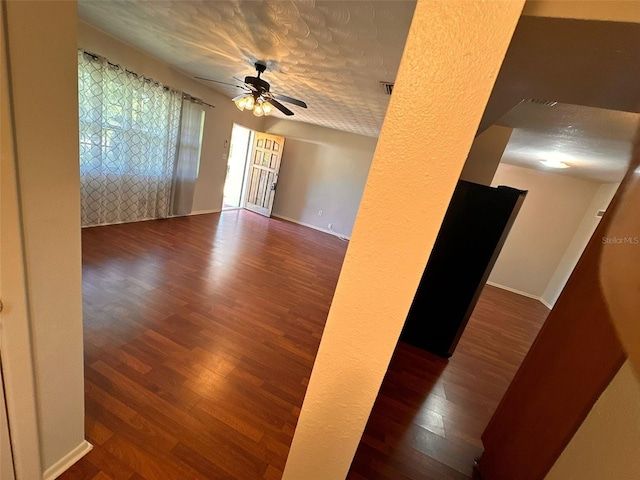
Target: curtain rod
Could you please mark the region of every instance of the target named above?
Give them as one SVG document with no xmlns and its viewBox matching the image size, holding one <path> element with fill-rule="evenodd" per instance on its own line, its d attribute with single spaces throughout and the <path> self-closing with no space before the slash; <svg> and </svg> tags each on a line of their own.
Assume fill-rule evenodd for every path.
<svg viewBox="0 0 640 480">
<path fill-rule="evenodd" d="M 143 80 L 143 81 L 152 83 L 161 86 L 167 90 L 173 90 L 181 93 L 183 99 L 199 105 L 204 105 L 215 109 L 215 106 L 206 102 L 201 99 L 157 81 L 151 78 L 142 75 L 122 67 L 122 66 L 109 61 L 106 57 L 81 49 L 77 49 L 82 53 L 91 57 L 97 60 L 104 60 L 106 63 L 114 68 L 121 70 Z"/>
</svg>

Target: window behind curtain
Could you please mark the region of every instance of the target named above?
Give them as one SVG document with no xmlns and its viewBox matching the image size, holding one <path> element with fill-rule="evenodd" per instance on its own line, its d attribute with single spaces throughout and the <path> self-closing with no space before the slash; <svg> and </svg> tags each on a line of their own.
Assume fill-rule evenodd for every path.
<svg viewBox="0 0 640 480">
<path fill-rule="evenodd" d="M 181 93 L 137 76 L 103 60 L 79 51 L 78 68 L 82 226 L 127 222 L 168 217 L 170 207 L 172 179 L 175 166 L 182 97 Z"/>
</svg>

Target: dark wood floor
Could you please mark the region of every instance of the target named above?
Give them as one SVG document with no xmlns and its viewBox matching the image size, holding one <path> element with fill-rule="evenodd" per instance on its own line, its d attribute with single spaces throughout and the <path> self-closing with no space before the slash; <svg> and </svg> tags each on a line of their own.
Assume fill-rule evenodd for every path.
<svg viewBox="0 0 640 480">
<path fill-rule="evenodd" d="M 352 480 L 394 480 L 398 479 L 427 480 L 459 480 L 471 478 L 474 460 L 482 453 L 481 435 L 550 311 L 538 301 L 486 285 L 453 357 L 448 360 L 430 354 L 402 342 L 398 345 L 361 441 L 348 478 Z"/>
<path fill-rule="evenodd" d="M 241 210 L 217 214 L 87 229 L 83 230 L 83 259 L 86 419 L 87 437 L 95 449 L 59 478 L 67 480 L 213 479 L 266 480 L 280 479 L 347 244 L 334 237 L 279 220 L 267 219 Z M 468 478 L 473 458 L 480 453 L 480 435 L 548 311 L 538 302 L 487 286 L 454 357 L 448 363 L 404 344 L 399 346 L 364 435 L 349 477 L 353 479 L 427 479 Z"/>
</svg>

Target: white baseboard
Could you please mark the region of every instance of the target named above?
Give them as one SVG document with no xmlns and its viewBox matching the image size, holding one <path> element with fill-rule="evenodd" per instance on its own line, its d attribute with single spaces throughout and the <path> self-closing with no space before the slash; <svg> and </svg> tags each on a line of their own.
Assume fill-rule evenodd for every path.
<svg viewBox="0 0 640 480">
<path fill-rule="evenodd" d="M 211 210 L 203 210 L 193 211 L 188 215 L 197 215 L 215 213 L 219 213 L 222 211 L 219 209 L 213 209 Z"/>
<path fill-rule="evenodd" d="M 280 215 L 276 214 L 272 214 L 272 216 L 277 218 L 301 225 L 309 228 L 329 234 L 345 240 L 350 240 L 350 237 L 330 230 L 321 228 L 301 221 Z"/>
<path fill-rule="evenodd" d="M 487 281 L 486 284 L 517 294 L 523 296 L 534 299 L 544 304 L 547 308 L 552 309 L 552 307 L 541 297 L 525 292 L 506 286 L 491 281 Z"/>
<path fill-rule="evenodd" d="M 54 480 L 63 473 L 84 456 L 92 450 L 93 446 L 88 441 L 84 440 L 81 443 L 45 471 L 43 475 L 43 480 Z"/>
</svg>

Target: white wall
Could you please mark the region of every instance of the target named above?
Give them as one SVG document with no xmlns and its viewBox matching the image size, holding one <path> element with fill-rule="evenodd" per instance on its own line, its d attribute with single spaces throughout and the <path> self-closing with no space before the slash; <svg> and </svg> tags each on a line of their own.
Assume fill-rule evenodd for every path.
<svg viewBox="0 0 640 480">
<path fill-rule="evenodd" d="M 14 114 L 15 158 L 19 176 L 21 214 L 28 302 L 26 316 L 13 319 L 29 324 L 33 354 L 41 457 L 46 478 L 53 478 L 60 466 L 87 451 L 88 445 L 84 440 L 83 348 L 82 337 L 80 213 L 79 194 L 77 75 L 76 36 L 76 2 L 52 1 L 48 2 L 6 2 L 12 105 Z M 32 382 L 31 376 L 24 376 L 19 382 Z"/>
<path fill-rule="evenodd" d="M 569 278 L 599 222 L 600 218 L 595 215 L 600 210 L 606 210 L 610 202 L 617 190 L 619 185 L 618 183 L 608 183 L 600 185 L 585 212 L 583 218 L 550 280 L 542 296 L 543 301 L 548 305 L 553 306 Z"/>
<path fill-rule="evenodd" d="M 476 137 L 474 141 L 459 179 L 484 185 L 490 185 L 493 178 L 500 163 L 502 156 L 511 136 L 513 129 L 508 127 L 493 125 Z"/>
<path fill-rule="evenodd" d="M 550 471 L 544 480 L 609 480 L 636 479 L 640 478 L 640 397 L 640 381 L 634 374 L 632 365 L 627 361 L 622 367 L 594 405 L 589 414 Z"/>
<path fill-rule="evenodd" d="M 273 215 L 327 230 L 329 222 L 333 224 L 333 232 L 350 237 L 377 142 L 375 138 L 344 132 L 310 124 L 279 119 L 271 117 L 265 121 L 265 132 L 286 137 L 278 185 L 274 202 Z M 323 216 L 318 216 L 319 210 L 323 210 Z"/>
<path fill-rule="evenodd" d="M 493 186 L 504 185 L 529 191 L 522 207 L 489 278 L 490 283 L 505 287 L 536 298 L 541 298 L 559 265 L 600 185 L 595 182 L 501 163 L 492 182 Z"/>
<path fill-rule="evenodd" d="M 167 64 L 96 29 L 85 22 L 79 21 L 78 28 L 78 47 L 103 56 L 112 62 L 119 64 L 139 74 L 149 77 L 199 98 L 208 103 L 215 105 L 215 108 L 205 108 L 205 120 L 199 177 L 196 183 L 193 207 L 194 213 L 208 211 L 220 211 L 222 204 L 224 183 L 226 174 L 228 147 L 234 122 L 252 129 L 262 129 L 263 119 L 246 112 L 240 112 L 228 98 L 214 90 L 177 70 Z"/>
</svg>

